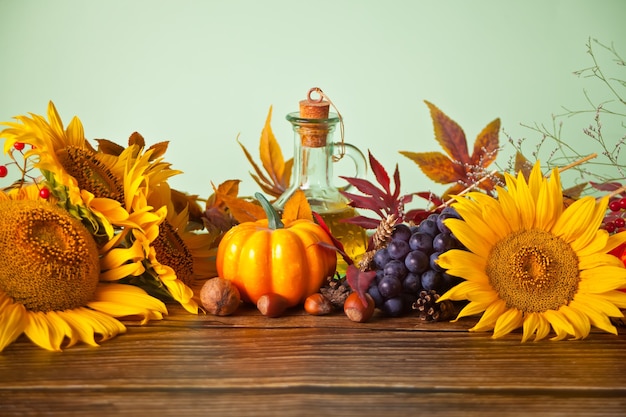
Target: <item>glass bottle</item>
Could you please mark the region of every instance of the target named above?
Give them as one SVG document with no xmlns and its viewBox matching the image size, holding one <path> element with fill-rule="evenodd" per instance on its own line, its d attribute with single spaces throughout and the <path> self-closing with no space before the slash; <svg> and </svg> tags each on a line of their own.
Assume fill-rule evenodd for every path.
<svg viewBox="0 0 626 417">
<path fill-rule="evenodd" d="M 354 146 L 344 142 L 334 143 L 331 138 L 340 119 L 337 113 L 329 113 L 329 101 L 313 101 L 309 98 L 300 102 L 300 111 L 287 114 L 286 119 L 292 124 L 294 132 L 294 161 L 290 187 L 273 204 L 278 210 L 282 210 L 286 202 L 298 189 L 303 191 L 313 211 L 319 213 L 328 226 L 333 236 L 342 243 L 345 251 L 356 263 L 366 250 L 367 238 L 365 231 L 362 227 L 341 221 L 359 214 L 349 204 L 349 200 L 339 192 L 348 189 L 349 185 L 338 187 L 334 185 L 333 164 L 345 156 L 352 160 L 356 168 L 356 177 L 363 177 L 366 170 L 366 159 L 360 150 Z M 347 265 L 338 253 L 337 271 L 341 274 L 345 273 Z"/>
</svg>

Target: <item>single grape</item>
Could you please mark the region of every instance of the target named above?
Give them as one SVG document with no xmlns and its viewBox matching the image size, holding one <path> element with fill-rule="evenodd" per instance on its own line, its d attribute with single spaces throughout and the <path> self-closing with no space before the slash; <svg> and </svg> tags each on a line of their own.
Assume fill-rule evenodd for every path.
<svg viewBox="0 0 626 417">
<path fill-rule="evenodd" d="M 433 239 L 433 250 L 436 252 L 444 252 L 451 249 L 455 248 L 455 240 L 450 233 L 443 232 L 436 235 Z"/>
<path fill-rule="evenodd" d="M 421 278 L 420 274 L 412 273 L 414 272 L 409 272 L 405 278 L 402 283 L 404 292 L 414 294 L 418 294 L 421 289 Z"/>
<path fill-rule="evenodd" d="M 409 253 L 411 249 L 407 240 L 399 240 L 395 239 L 388 243 L 387 250 L 389 255 L 391 259 L 401 260 Z"/>
<path fill-rule="evenodd" d="M 425 272 L 421 276 L 421 285 L 424 290 L 428 291 L 432 290 L 439 291 L 443 283 L 443 277 L 441 272 L 437 271 L 431 269 Z"/>
<path fill-rule="evenodd" d="M 388 252 L 387 248 L 382 248 L 377 251 L 374 255 L 373 260 L 377 268 L 382 269 L 390 260 L 391 259 Z"/>
<path fill-rule="evenodd" d="M 439 231 L 436 224 L 436 221 L 430 218 L 430 216 L 426 219 L 421 222 L 418 227 L 418 231 L 429 235 L 433 238 Z"/>
<path fill-rule="evenodd" d="M 393 276 L 399 279 L 403 279 L 406 275 L 408 271 L 403 261 L 397 260 L 390 260 L 384 267 L 383 271 L 385 275 Z"/>
<path fill-rule="evenodd" d="M 433 237 L 427 233 L 421 232 L 416 232 L 410 237 L 409 241 L 409 245 L 412 250 L 419 250 L 429 255 L 433 250 Z"/>
<path fill-rule="evenodd" d="M 384 274 L 384 270 L 380 269 L 377 269 L 376 272 L 376 276 L 374 281 L 377 283 L 383 278 Z"/>
<path fill-rule="evenodd" d="M 391 239 L 394 240 L 408 241 L 412 233 L 410 228 L 407 224 L 401 223 L 395 226 L 393 230 L 391 235 Z"/>
<path fill-rule="evenodd" d="M 445 224 L 444 220 L 451 218 L 455 218 L 459 219 L 460 217 L 458 213 L 453 207 L 447 206 L 442 211 L 437 218 L 436 222 L 439 232 L 445 232 L 449 233 L 450 229 Z"/>
<path fill-rule="evenodd" d="M 395 296 L 397 297 L 390 298 L 385 301 L 382 306 L 382 311 L 387 315 L 391 317 L 398 317 L 403 313 L 404 309 L 404 304 L 403 300 L 401 296 Z"/>
<path fill-rule="evenodd" d="M 402 284 L 401 280 L 394 276 L 387 275 L 382 279 L 378 285 L 378 289 L 382 297 L 386 299 L 397 296 L 401 293 L 402 289 Z"/>
<path fill-rule="evenodd" d="M 430 256 L 429 260 L 430 266 L 431 269 L 439 272 L 443 272 L 444 269 L 437 263 L 437 261 L 442 252 L 433 252 Z"/>
<path fill-rule="evenodd" d="M 428 269 L 430 260 L 428 255 L 423 252 L 418 250 L 415 250 L 408 253 L 405 258 L 404 262 L 406 267 L 409 272 L 416 273 L 421 273 Z"/>
<path fill-rule="evenodd" d="M 385 298 L 381 295 L 377 285 L 370 285 L 367 292 L 371 296 L 375 303 L 376 308 L 381 308 L 384 302 Z"/>
</svg>

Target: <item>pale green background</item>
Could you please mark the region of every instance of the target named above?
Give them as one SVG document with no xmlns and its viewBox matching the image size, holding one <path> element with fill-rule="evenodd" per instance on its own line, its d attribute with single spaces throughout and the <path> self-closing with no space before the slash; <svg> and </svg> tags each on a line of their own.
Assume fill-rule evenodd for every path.
<svg viewBox="0 0 626 417">
<path fill-rule="evenodd" d="M 218 183 L 230 178 L 243 179 L 242 194 L 258 191 L 248 173 L 249 167 L 236 141 L 236 136 L 256 154 L 259 135 L 270 104 L 274 106 L 273 127 L 287 157 L 292 153 L 292 131 L 283 115 L 294 110 L 309 88 L 318 85 L 333 99 L 345 118 L 346 140 L 366 151 L 370 150 L 390 171 L 399 162 L 404 191 L 444 190 L 423 176 L 416 165 L 397 152 L 438 150 L 425 100 L 433 102 L 463 127 L 470 141 L 488 122 L 500 116 L 503 128 L 513 137 L 539 138 L 519 123 L 550 123 L 552 113 L 560 113 L 562 104 L 572 107 L 584 104 L 583 81 L 571 73 L 589 65 L 585 44 L 590 36 L 615 45 L 626 56 L 626 0 L 425 1 L 395 0 L 296 1 L 264 0 L 150 1 L 0 0 L 0 121 L 29 112 L 45 114 L 48 100 L 53 100 L 66 124 L 75 114 L 82 120 L 88 138 L 107 138 L 123 144 L 132 131 L 141 132 L 149 143 L 171 140 L 166 159 L 185 173 L 171 180 L 174 187 L 206 197 L 210 192 L 210 182 Z M 580 129 L 590 122 L 578 120 L 571 132 L 571 143 L 587 142 Z"/>
</svg>

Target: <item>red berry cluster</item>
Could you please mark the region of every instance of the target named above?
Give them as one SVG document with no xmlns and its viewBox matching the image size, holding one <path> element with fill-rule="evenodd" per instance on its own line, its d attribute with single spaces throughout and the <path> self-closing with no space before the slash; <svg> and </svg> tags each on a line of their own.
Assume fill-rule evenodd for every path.
<svg viewBox="0 0 626 417">
<path fill-rule="evenodd" d="M 626 219 L 623 217 L 626 213 L 626 197 L 622 197 L 611 200 L 609 204 L 609 212 L 604 220 L 603 227 L 606 230 L 610 233 L 619 232 L 626 230 Z"/>
<path fill-rule="evenodd" d="M 50 191 L 47 187 L 43 187 L 39 189 L 39 196 L 43 199 L 47 200 L 50 196 Z M 13 146 L 15 150 L 19 152 L 23 155 L 23 151 L 25 147 L 25 144 L 21 142 L 16 142 Z M 5 178 L 8 174 L 8 170 L 7 165 L 0 165 L 0 178 Z M 25 164 L 23 168 L 18 166 L 21 171 L 23 176 L 22 179 L 23 181 L 26 176 L 27 171 Z M 9 165 L 14 164 L 18 165 L 11 153 L 11 158 L 15 161 L 8 164 Z M 34 148 L 34 146 L 31 147 Z"/>
</svg>

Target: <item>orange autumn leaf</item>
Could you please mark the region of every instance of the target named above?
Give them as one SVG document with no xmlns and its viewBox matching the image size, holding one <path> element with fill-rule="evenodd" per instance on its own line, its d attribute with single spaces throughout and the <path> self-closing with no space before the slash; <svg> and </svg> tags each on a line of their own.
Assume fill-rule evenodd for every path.
<svg viewBox="0 0 626 417">
<path fill-rule="evenodd" d="M 266 217 L 264 212 L 261 206 L 245 199 L 237 196 L 239 180 L 228 180 L 216 188 L 214 186 L 214 198 L 207 199 L 207 205 L 210 203 L 213 207 L 220 208 L 224 207 L 228 209 L 229 214 L 239 223 L 259 220 Z"/>
<path fill-rule="evenodd" d="M 445 153 L 437 152 L 418 152 L 400 151 L 401 154 L 414 161 L 420 168 L 424 174 L 437 183 L 453 185 L 443 194 L 444 199 L 463 190 L 468 187 L 475 185 L 487 191 L 492 191 L 501 178 L 500 174 L 489 173 L 486 169 L 496 158 L 499 146 L 498 139 L 500 124 L 500 120 L 496 119 L 487 125 L 479 134 L 474 143 L 472 154 L 469 154 L 466 136 L 462 128 L 432 103 L 425 101 L 430 110 L 436 140 L 441 146 Z"/>
<path fill-rule="evenodd" d="M 262 169 L 254 160 L 252 156 L 242 143 L 238 141 L 246 157 L 253 167 L 254 171 L 251 175 L 264 192 L 274 197 L 279 197 L 288 188 L 293 164 L 293 159 L 285 160 L 281 149 L 272 131 L 271 126 L 272 107 L 270 107 L 264 127 L 261 133 L 259 148 Z"/>
<path fill-rule="evenodd" d="M 313 221 L 313 216 L 312 211 L 310 205 L 307 200 L 304 192 L 298 189 L 288 200 L 285 204 L 283 213 L 282 220 L 287 221 L 291 221 L 299 219 L 305 219 Z"/>
</svg>

